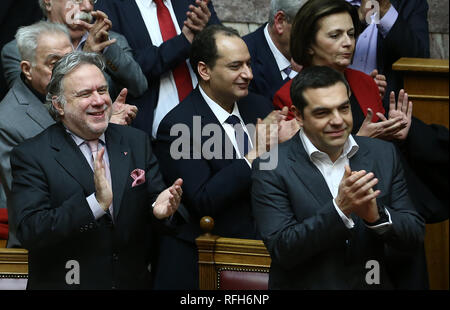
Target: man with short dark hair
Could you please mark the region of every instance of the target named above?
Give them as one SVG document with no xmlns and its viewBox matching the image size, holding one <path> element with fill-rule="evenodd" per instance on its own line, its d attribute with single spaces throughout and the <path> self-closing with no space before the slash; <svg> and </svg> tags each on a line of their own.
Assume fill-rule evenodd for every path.
<svg viewBox="0 0 450 310">
<path fill-rule="evenodd" d="M 152 153 L 149 137 L 142 131 L 126 126 L 121 126 L 109 123 L 112 113 L 112 105 L 103 71 L 105 64 L 97 53 L 74 52 L 66 55 L 56 63 L 48 88 L 53 108 L 60 120 L 35 137 L 28 140 L 13 149 L 11 159 L 13 179 L 11 204 L 18 238 L 29 252 L 28 289 L 151 289 L 151 278 L 148 267 L 154 246 L 152 241 L 155 228 L 173 224 L 179 219 L 177 211 L 182 193 L 182 179 L 175 180 L 172 186 L 166 189 L 159 172 L 157 160 Z"/>
<path fill-rule="evenodd" d="M 353 123 L 349 99 L 350 89 L 343 75 L 328 67 L 318 67 L 313 66 L 302 70 L 293 80 L 291 95 L 294 105 L 292 109 L 302 127 L 299 133 L 278 148 L 278 166 L 272 170 L 261 170 L 259 159 L 253 164 L 252 185 L 252 205 L 257 224 L 272 259 L 269 280 L 269 289 L 362 289 L 393 288 L 391 276 L 387 270 L 384 249 L 386 245 L 405 251 L 413 250 L 420 246 L 424 236 L 424 221 L 414 209 L 407 190 L 400 159 L 393 145 L 380 140 L 350 135 Z"/>
<path fill-rule="evenodd" d="M 164 178 L 169 183 L 177 174 L 184 179 L 184 204 L 189 210 L 192 219 L 190 223 L 183 226 L 175 237 L 166 236 L 161 239 L 159 264 L 156 273 L 156 287 L 166 289 L 198 289 L 198 271 L 195 238 L 201 233 L 199 225 L 200 218 L 205 215 L 212 216 L 215 222 L 213 233 L 221 236 L 253 239 L 258 237 L 250 206 L 250 184 L 251 162 L 279 141 L 276 136 L 267 135 L 267 140 L 259 141 L 259 130 L 250 130 L 257 124 L 273 124 L 277 135 L 278 122 L 285 117 L 286 112 L 272 111 L 271 102 L 261 96 L 249 93 L 248 86 L 253 76 L 250 64 L 250 55 L 246 45 L 235 30 L 217 25 L 212 25 L 200 32 L 193 41 L 190 53 L 190 61 L 199 79 L 199 85 L 191 94 L 164 117 L 158 129 L 155 152 L 158 157 Z"/>
</svg>

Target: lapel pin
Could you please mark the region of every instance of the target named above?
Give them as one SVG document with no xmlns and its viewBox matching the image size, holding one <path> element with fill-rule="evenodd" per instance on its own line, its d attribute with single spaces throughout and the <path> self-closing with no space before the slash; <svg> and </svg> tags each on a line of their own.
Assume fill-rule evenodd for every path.
<svg viewBox="0 0 450 310">
<path fill-rule="evenodd" d="M 124 152 L 125 157 L 128 153 L 129 152 Z"/>
</svg>

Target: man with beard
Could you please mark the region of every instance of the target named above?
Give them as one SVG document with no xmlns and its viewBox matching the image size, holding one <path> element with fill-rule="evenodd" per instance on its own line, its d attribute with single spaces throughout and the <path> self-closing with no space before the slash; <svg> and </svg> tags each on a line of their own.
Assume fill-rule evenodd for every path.
<svg viewBox="0 0 450 310">
<path fill-rule="evenodd" d="M 88 52 L 96 52 L 101 53 L 105 57 L 107 78 L 111 96 L 114 98 L 121 92 L 123 88 L 127 88 L 129 94 L 133 97 L 137 97 L 143 94 L 147 89 L 147 81 L 138 64 L 133 58 L 132 51 L 125 37 L 117 33 L 110 31 L 112 24 L 106 15 L 100 11 L 93 11 L 96 0 L 39 0 L 39 4 L 48 21 L 56 23 L 65 24 L 69 29 L 72 43 L 74 50 L 82 50 Z M 17 47 L 17 42 L 14 40 L 7 44 L 2 51 L 2 61 L 5 77 L 9 86 L 11 88 L 15 80 L 19 78 L 20 74 L 20 56 Z M 95 22 L 91 24 L 94 18 Z"/>
</svg>

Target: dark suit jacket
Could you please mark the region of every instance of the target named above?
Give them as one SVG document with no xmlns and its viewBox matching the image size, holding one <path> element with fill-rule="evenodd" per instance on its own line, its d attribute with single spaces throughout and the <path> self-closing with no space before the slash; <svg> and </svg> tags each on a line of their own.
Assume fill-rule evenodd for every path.
<svg viewBox="0 0 450 310">
<path fill-rule="evenodd" d="M 190 247 L 190 253 L 181 254 L 181 248 L 173 248 L 166 256 L 183 257 L 183 261 L 196 256 L 196 248 L 194 240 L 201 232 L 199 225 L 200 218 L 207 215 L 213 217 L 215 222 L 212 233 L 225 237 L 246 238 L 257 238 L 255 223 L 251 214 L 250 201 L 250 184 L 251 170 L 245 159 L 224 159 L 225 144 L 231 143 L 219 122 L 203 98 L 197 87 L 188 97 L 167 114 L 160 124 L 158 131 L 155 151 L 161 166 L 161 170 L 166 182 L 170 182 L 178 177 L 183 178 L 183 203 L 189 211 L 192 219 L 190 223 L 183 226 L 175 237 L 188 242 Z M 161 288 L 185 288 L 193 289 L 198 288 L 197 278 L 198 274 L 197 270 L 187 270 L 182 267 L 182 261 L 168 266 L 169 258 L 161 258 L 159 263 L 161 270 L 165 270 L 165 279 L 175 282 L 167 284 Z M 246 124 L 256 124 L 257 118 L 264 118 L 271 110 L 271 105 L 269 101 L 258 95 L 250 94 L 238 102 L 240 114 Z M 184 138 L 190 149 L 185 149 L 184 153 L 189 159 L 180 159 L 176 160 L 172 158 L 171 145 L 175 145 L 181 136 L 179 131 L 174 137 L 169 134 L 173 125 L 183 126 L 188 134 Z M 198 159 L 194 159 L 194 148 L 202 148 L 212 136 L 218 138 L 219 134 L 218 145 L 220 158 L 206 159 L 203 153 L 198 155 Z M 200 132 L 209 124 L 216 125 L 221 131 L 214 134 L 209 132 L 200 137 Z M 188 287 L 176 287 L 186 277 L 190 282 Z M 193 117 L 197 117 L 199 123 L 194 125 Z"/>
<path fill-rule="evenodd" d="M 151 242 L 153 225 L 159 223 L 151 212 L 151 205 L 161 191 L 165 189 L 156 159 L 153 155 L 148 137 L 144 132 L 128 127 L 110 124 L 105 134 L 106 145 L 110 162 L 112 183 L 114 214 L 114 225 L 109 215 L 104 215 L 96 221 L 85 199 L 95 191 L 93 172 L 82 153 L 62 125 L 59 123 L 51 126 L 40 134 L 14 148 L 11 159 L 13 177 L 12 194 L 12 205 L 17 228 L 17 235 L 23 246 L 29 250 L 29 270 L 28 289 L 141 289 L 150 287 L 150 279 L 147 267 L 150 261 Z M 80 285 L 66 285 L 66 263 L 70 260 L 76 260 L 80 267 Z M 132 188 L 131 171 L 137 168 L 146 170 L 146 182 Z"/>
<path fill-rule="evenodd" d="M 377 65 L 379 73 L 386 75 L 387 83 L 386 94 L 383 100 L 386 112 L 388 111 L 389 105 L 389 93 L 393 90 L 397 95 L 399 90 L 403 88 L 403 80 L 401 73 L 397 73 L 392 70 L 392 64 L 402 57 L 429 58 L 430 56 L 428 21 L 428 4 L 426 0 L 391 0 L 392 4 L 398 12 L 399 16 L 385 39 L 379 32 L 377 44 Z"/>
<path fill-rule="evenodd" d="M 272 259 L 269 281 L 269 289 L 338 289 L 391 288 L 390 276 L 386 271 L 384 252 L 385 243 L 403 250 L 414 248 L 424 239 L 424 221 L 414 210 L 408 195 L 399 158 L 392 145 L 380 140 L 361 137 L 355 137 L 360 149 L 350 160 L 351 169 L 372 171 L 379 180 L 375 188 L 381 190 L 381 194 L 376 203 L 385 207 L 391 215 L 392 223 L 391 229 L 380 236 L 368 228 L 360 218 L 351 215 L 356 227 L 348 230 L 332 204 L 333 198 L 321 173 L 310 160 L 303 146 L 299 135 L 295 135 L 292 139 L 280 145 L 278 151 L 278 166 L 273 170 L 258 170 L 258 160 L 253 163 L 252 186 L 252 205 L 257 224 Z M 380 265 L 380 284 L 369 286 L 365 280 L 368 270 L 365 263 L 375 259 Z"/>
<path fill-rule="evenodd" d="M 145 24 L 138 7 L 134 0 L 99 0 L 96 5 L 95 8 L 106 13 L 113 24 L 113 30 L 125 36 L 134 52 L 134 55 L 148 81 L 148 91 L 142 96 L 131 102 L 139 107 L 139 112 L 132 125 L 145 131 L 150 135 L 152 131 L 153 113 L 158 101 L 160 80 L 161 75 L 175 68 L 180 62 L 185 61 L 188 57 L 190 47 L 190 43 L 183 34 L 181 34 L 165 42 L 158 47 L 153 45 Z M 171 2 L 181 30 L 183 25 L 189 5 L 195 4 L 195 0 L 177 0 Z M 211 12 L 210 24 L 220 23 L 214 10 L 211 0 L 208 6 Z"/>
<path fill-rule="evenodd" d="M 250 90 L 271 100 L 276 92 L 285 82 L 282 78 L 274 56 L 269 46 L 264 34 L 264 29 L 267 24 L 267 22 L 253 32 L 243 37 L 243 39 L 247 45 L 251 56 L 252 64 L 251 65 L 254 77 L 250 84 Z"/>
</svg>

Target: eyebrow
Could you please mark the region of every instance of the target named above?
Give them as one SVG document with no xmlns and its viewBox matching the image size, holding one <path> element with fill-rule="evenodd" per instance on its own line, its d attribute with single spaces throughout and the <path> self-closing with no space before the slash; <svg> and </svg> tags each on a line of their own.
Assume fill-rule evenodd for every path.
<svg viewBox="0 0 450 310">
<path fill-rule="evenodd" d="M 76 92 L 74 92 L 75 96 L 79 96 L 85 93 L 91 93 L 94 91 L 90 88 L 86 88 Z M 102 85 L 96 88 L 96 90 L 100 89 L 104 89 L 108 90 L 108 86 L 109 85 L 105 84 L 103 85 Z"/>
<path fill-rule="evenodd" d="M 331 110 L 329 108 L 325 107 L 318 107 L 314 109 L 310 112 L 313 113 L 315 113 L 323 111 L 326 111 Z M 340 108 L 346 105 L 350 105 L 350 100 L 346 100 L 346 101 L 342 103 L 337 107 Z"/>
<path fill-rule="evenodd" d="M 56 58 L 58 59 L 62 58 L 62 56 L 57 54 L 50 54 L 46 57 L 46 61 L 51 60 Z"/>
</svg>

